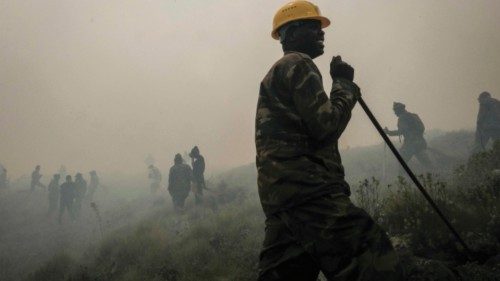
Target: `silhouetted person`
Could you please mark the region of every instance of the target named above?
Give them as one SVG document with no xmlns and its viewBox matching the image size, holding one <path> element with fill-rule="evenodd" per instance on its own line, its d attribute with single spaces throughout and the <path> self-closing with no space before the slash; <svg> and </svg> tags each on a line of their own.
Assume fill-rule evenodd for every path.
<svg viewBox="0 0 500 281">
<path fill-rule="evenodd" d="M 479 110 L 477 120 L 475 139 L 477 149 L 480 150 L 484 149 L 487 145 L 490 139 L 493 141 L 500 139 L 500 101 L 494 98 L 492 98 L 490 93 L 486 92 L 482 92 L 478 97 L 479 105 Z"/>
<path fill-rule="evenodd" d="M 75 207 L 75 216 L 80 216 L 81 209 L 83 198 L 84 200 L 87 190 L 87 183 L 83 178 L 82 174 L 78 172 L 75 176 L 75 192 L 76 190 L 75 197 L 75 203 L 74 201 Z"/>
<path fill-rule="evenodd" d="M 183 163 L 183 159 L 181 154 L 176 154 L 174 160 L 174 165 L 170 168 L 168 182 L 168 191 L 172 198 L 174 206 L 174 210 L 178 212 L 183 210 L 186 198 L 189 194 L 191 183 L 192 171 L 190 166 Z"/>
<path fill-rule="evenodd" d="M 94 170 L 89 173 L 90 175 L 90 181 L 88 187 L 88 197 L 90 202 L 94 201 L 93 200 L 94 193 L 95 193 L 99 185 L 99 178 L 95 170 Z"/>
<path fill-rule="evenodd" d="M 40 173 L 40 165 L 37 165 L 34 171 L 32 172 L 31 177 L 31 182 L 30 187 L 31 185 L 31 191 L 34 191 L 37 186 L 44 188 L 45 188 L 45 184 L 44 186 L 40 181 L 40 180 L 42 177 L 42 175 Z"/>
<path fill-rule="evenodd" d="M 387 135 L 392 136 L 403 136 L 404 139 L 403 144 L 399 151 L 403 159 L 408 163 L 414 155 L 420 163 L 428 168 L 430 168 L 432 164 L 426 153 L 427 144 L 423 136 L 425 130 L 425 126 L 417 114 L 411 113 L 407 111 L 404 104 L 396 102 L 393 105 L 393 109 L 396 116 L 398 116 L 397 130 L 389 130 L 386 126 L 384 130 Z"/>
<path fill-rule="evenodd" d="M 353 205 L 349 197 L 350 193 L 338 149 L 338 140 L 347 126 L 354 106 L 361 93 L 354 81 L 354 69 L 338 56 L 333 57 L 330 66 L 330 74 L 333 81 L 330 96 L 325 92 L 322 75 L 312 59 L 323 55 L 325 32 L 321 29 L 329 25 L 330 21 L 322 16 L 318 7 L 308 1 L 293 1 L 285 5 L 276 12 L 273 22 L 272 38 L 280 40 L 284 53 L 272 66 L 260 84 L 255 123 L 256 164 L 257 168 L 259 197 L 266 218 L 265 236 L 259 263 L 259 281 L 317 280 L 320 270 L 328 280 L 364 280 L 400 280 L 397 257 L 386 234 L 365 211 Z"/>
<path fill-rule="evenodd" d="M 48 186 L 48 199 L 49 203 L 48 216 L 51 216 L 57 209 L 59 201 L 60 183 L 59 185 L 60 176 L 59 174 L 55 174 L 52 179 Z"/>
<path fill-rule="evenodd" d="M 152 194 L 156 194 L 157 190 L 161 187 L 160 186 L 162 178 L 161 173 L 158 168 L 152 164 L 148 166 L 149 170 L 149 174 L 148 176 L 151 182 L 150 188 Z"/>
<path fill-rule="evenodd" d="M 192 170 L 193 176 L 192 180 L 194 184 L 193 189 L 195 196 L 195 203 L 198 205 L 202 204 L 203 200 L 203 189 L 206 189 L 205 181 L 204 176 L 205 166 L 205 162 L 204 158 L 200 153 L 199 149 L 196 145 L 191 151 L 189 155 L 192 160 Z"/>
<path fill-rule="evenodd" d="M 60 177 L 64 179 L 67 175 L 67 171 L 65 166 L 63 165 L 61 165 L 59 171 L 59 173 Z"/>
<path fill-rule="evenodd" d="M 62 223 L 62 217 L 64 213 L 64 211 L 67 211 L 72 221 L 75 218 L 74 213 L 74 203 L 76 195 L 75 183 L 72 181 L 72 177 L 69 175 L 67 176 L 66 177 L 66 182 L 61 185 L 60 190 L 60 194 L 59 223 Z"/>
</svg>

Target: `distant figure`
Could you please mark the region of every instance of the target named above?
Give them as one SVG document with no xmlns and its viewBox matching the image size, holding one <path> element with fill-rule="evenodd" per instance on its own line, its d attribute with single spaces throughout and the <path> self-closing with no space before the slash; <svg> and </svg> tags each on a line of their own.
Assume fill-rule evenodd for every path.
<svg viewBox="0 0 500 281">
<path fill-rule="evenodd" d="M 32 172 L 31 177 L 31 191 L 33 192 L 37 186 L 44 188 L 47 187 L 41 183 L 40 180 L 42 176 L 40 173 L 40 165 L 37 165 L 34 171 Z"/>
<path fill-rule="evenodd" d="M 172 198 L 174 206 L 174 211 L 180 212 L 184 210 L 184 206 L 185 200 L 189 194 L 191 182 L 192 172 L 190 166 L 183 163 L 183 159 L 181 154 L 176 154 L 174 160 L 174 165 L 170 169 L 169 173 L 168 186 L 168 190 Z"/>
<path fill-rule="evenodd" d="M 144 161 L 145 164 L 149 166 L 152 165 L 156 164 L 155 163 L 155 160 L 153 156 L 150 154 L 148 154 Z"/>
<path fill-rule="evenodd" d="M 404 139 L 403 144 L 399 151 L 403 159 L 408 163 L 414 155 L 421 164 L 429 168 L 432 164 L 426 153 L 427 144 L 423 136 L 425 130 L 425 126 L 417 114 L 411 113 L 407 111 L 404 104 L 396 102 L 393 105 L 393 109 L 396 116 L 398 116 L 397 130 L 390 131 L 386 126 L 384 132 L 390 136 L 403 136 Z"/>
<path fill-rule="evenodd" d="M 203 198 L 203 189 L 206 189 L 205 180 L 204 181 L 205 162 L 204 157 L 200 153 L 199 149 L 196 145 L 191 151 L 189 155 L 191 157 L 192 161 L 193 178 L 192 178 L 194 185 L 195 203 L 198 205 L 202 204 Z"/>
<path fill-rule="evenodd" d="M 81 210 L 82 202 L 85 197 L 87 190 L 87 183 L 83 178 L 82 174 L 78 172 L 75 176 L 75 200 L 74 204 L 75 204 L 74 208 L 75 212 L 75 216 L 79 217 L 80 215 Z"/>
<path fill-rule="evenodd" d="M 8 182 L 7 171 L 4 167 L 0 165 L 0 189 L 7 189 L 8 187 Z"/>
<path fill-rule="evenodd" d="M 479 105 L 479 110 L 477 120 L 476 134 L 475 137 L 476 147 L 480 150 L 484 150 L 488 143 L 490 139 L 493 141 L 500 139 L 500 101 L 494 98 L 492 98 L 490 93 L 486 92 L 482 92 L 478 97 Z"/>
<path fill-rule="evenodd" d="M 150 188 L 152 194 L 156 194 L 157 191 L 160 187 L 161 182 L 162 178 L 161 173 L 158 168 L 157 168 L 153 164 L 149 165 L 149 174 L 148 176 L 151 182 Z"/>
<path fill-rule="evenodd" d="M 48 189 L 48 199 L 49 203 L 48 216 L 50 217 L 57 209 L 59 201 L 60 183 L 59 185 L 60 176 L 59 174 L 55 174 L 49 184 Z"/>
<path fill-rule="evenodd" d="M 67 210 L 68 213 L 72 221 L 73 220 L 75 219 L 74 212 L 74 202 L 76 195 L 75 184 L 72 180 L 72 178 L 69 174 L 67 177 L 66 175 L 66 182 L 61 185 L 60 190 L 60 195 L 59 218 L 59 222 L 61 225 L 62 221 L 62 217 L 65 210 Z"/>
<path fill-rule="evenodd" d="M 64 179 L 66 177 L 67 173 L 66 167 L 63 165 L 61 165 L 59 171 L 59 173 L 60 177 Z"/>
<path fill-rule="evenodd" d="M 93 198 L 94 194 L 97 189 L 99 185 L 99 178 L 95 170 L 94 170 L 89 173 L 90 175 L 90 182 L 88 186 L 88 198 L 90 202 L 93 202 Z"/>
</svg>

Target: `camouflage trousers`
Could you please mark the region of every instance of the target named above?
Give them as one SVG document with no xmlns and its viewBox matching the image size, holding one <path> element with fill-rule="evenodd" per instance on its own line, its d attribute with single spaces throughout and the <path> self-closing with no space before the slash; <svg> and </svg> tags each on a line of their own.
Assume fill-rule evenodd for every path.
<svg viewBox="0 0 500 281">
<path fill-rule="evenodd" d="M 386 234 L 371 218 L 365 211 L 353 205 L 348 196 L 342 193 L 326 195 L 309 201 L 304 204 L 266 218 L 266 229 L 263 249 L 260 255 L 259 270 L 259 281 L 294 281 L 316 281 L 320 270 L 330 280 L 341 281 L 388 280 L 403 280 L 401 268 L 398 258 Z"/>
<path fill-rule="evenodd" d="M 407 164 L 414 156 L 419 162 L 420 164 L 426 167 L 430 170 L 432 170 L 432 162 L 427 154 L 427 145 L 424 139 L 420 139 L 422 140 L 407 141 L 403 144 L 399 151 L 400 154 Z"/>
</svg>

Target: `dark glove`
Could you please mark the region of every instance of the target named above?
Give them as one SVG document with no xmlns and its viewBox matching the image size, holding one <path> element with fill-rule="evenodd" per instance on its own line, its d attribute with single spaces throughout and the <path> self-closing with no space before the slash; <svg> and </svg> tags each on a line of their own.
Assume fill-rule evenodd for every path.
<svg viewBox="0 0 500 281">
<path fill-rule="evenodd" d="M 354 69 L 350 65 L 345 62 L 342 61 L 341 56 L 334 56 L 330 64 L 330 74 L 332 78 L 333 79 L 338 78 L 342 78 L 346 79 L 350 81 L 353 81 L 354 75 Z"/>
</svg>

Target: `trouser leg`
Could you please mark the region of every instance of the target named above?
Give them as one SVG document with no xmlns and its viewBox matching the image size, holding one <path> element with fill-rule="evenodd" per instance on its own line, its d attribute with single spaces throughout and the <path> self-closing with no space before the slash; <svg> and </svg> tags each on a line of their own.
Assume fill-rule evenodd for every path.
<svg viewBox="0 0 500 281">
<path fill-rule="evenodd" d="M 201 205 L 203 202 L 203 187 L 202 183 L 196 183 L 195 188 L 195 204 L 197 205 Z"/>
<path fill-rule="evenodd" d="M 266 220 L 266 238 L 259 265 L 260 275 L 263 279 L 272 273 L 279 276 L 281 271 L 280 267 L 297 258 L 307 254 L 315 266 L 320 269 L 329 280 L 341 281 L 356 280 L 362 281 L 377 280 L 403 280 L 401 269 L 398 258 L 385 232 L 375 224 L 371 217 L 363 210 L 354 206 L 345 194 L 333 194 L 318 198 L 304 204 L 280 213 L 275 218 Z M 304 266 L 297 265 L 299 269 L 310 271 L 311 266 L 303 260 Z M 286 280 L 277 278 L 268 280 Z"/>
<path fill-rule="evenodd" d="M 410 149 L 407 147 L 403 146 L 399 151 L 400 154 L 406 164 L 408 165 L 410 161 L 414 154 L 414 152 Z M 399 175 L 406 175 L 405 171 L 401 164 L 399 164 Z"/>
<path fill-rule="evenodd" d="M 60 203 L 59 214 L 59 218 L 58 220 L 61 225 L 62 222 L 62 218 L 64 211 L 66 207 L 66 205 L 64 201 L 61 201 Z"/>
<path fill-rule="evenodd" d="M 75 208 L 74 202 L 70 202 L 68 205 L 68 210 L 70 217 L 72 221 L 75 221 L 76 217 Z"/>
<path fill-rule="evenodd" d="M 422 150 L 415 154 L 415 156 L 417 159 L 421 164 L 423 166 L 427 169 L 425 170 L 431 171 L 433 167 L 432 161 L 430 159 L 428 155 L 426 150 Z"/>
<path fill-rule="evenodd" d="M 414 152 L 410 149 L 406 147 L 402 147 L 399 152 L 404 161 L 408 164 L 409 160 L 410 161 L 414 154 Z"/>
<path fill-rule="evenodd" d="M 51 200 L 49 201 L 49 205 L 48 216 L 50 216 L 55 210 L 56 212 L 57 206 L 57 201 Z"/>
<path fill-rule="evenodd" d="M 172 196 L 172 200 L 175 212 L 176 211 L 180 210 L 179 209 L 179 201 L 178 197 L 174 196 Z"/>
</svg>

